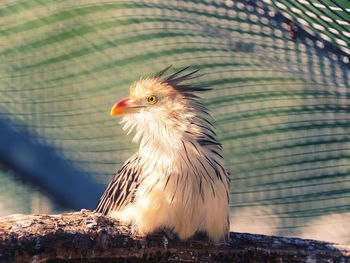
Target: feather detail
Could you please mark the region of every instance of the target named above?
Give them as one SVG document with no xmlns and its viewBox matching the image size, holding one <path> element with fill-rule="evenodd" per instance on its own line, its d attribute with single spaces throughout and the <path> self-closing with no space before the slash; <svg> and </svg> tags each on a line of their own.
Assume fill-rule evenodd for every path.
<svg viewBox="0 0 350 263">
<path fill-rule="evenodd" d="M 162 79 L 161 83 L 169 85 L 179 92 L 184 93 L 189 96 L 193 96 L 196 98 L 198 97 L 189 93 L 196 92 L 200 92 L 207 91 L 211 90 L 211 88 L 203 87 L 199 87 L 190 85 L 186 85 L 184 84 L 180 85 L 180 83 L 186 81 L 199 78 L 203 76 L 204 75 L 200 75 L 192 76 L 195 74 L 200 70 L 198 69 L 184 75 L 180 74 L 190 68 L 190 66 L 186 66 L 188 67 L 183 68 L 169 76 L 163 80 Z M 173 66 L 171 65 L 170 65 L 158 73 L 153 77 L 156 79 L 158 79 Z"/>
<path fill-rule="evenodd" d="M 142 171 L 142 165 L 140 162 L 140 157 L 136 154 L 127 161 L 122 166 L 108 186 L 101 198 L 95 210 L 95 212 L 101 213 L 107 215 L 112 211 L 118 211 L 124 208 L 128 204 L 133 202 L 135 196 L 135 192 L 140 184 L 140 180 Z"/>
<path fill-rule="evenodd" d="M 172 65 L 169 65 L 169 66 L 162 70 L 153 77 L 159 79 L 162 75 L 172 67 Z"/>
</svg>

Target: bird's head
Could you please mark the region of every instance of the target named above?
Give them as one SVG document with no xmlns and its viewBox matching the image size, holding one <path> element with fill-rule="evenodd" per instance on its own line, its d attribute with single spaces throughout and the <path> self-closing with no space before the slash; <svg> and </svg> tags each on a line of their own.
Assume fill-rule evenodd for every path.
<svg viewBox="0 0 350 263">
<path fill-rule="evenodd" d="M 195 75 L 198 70 L 187 73 L 183 73 L 189 68 L 187 67 L 163 79 L 160 77 L 171 67 L 169 66 L 151 78 L 141 79 L 133 84 L 130 89 L 129 96 L 121 100 L 112 107 L 111 115 L 125 115 L 122 121 L 125 124 L 124 129 L 129 129 L 129 131 L 136 127 L 136 134 L 133 140 L 138 141 L 142 136 L 143 140 L 143 144 L 148 143 L 151 141 L 156 141 L 160 144 L 167 145 L 173 145 L 185 136 L 190 136 L 189 134 L 197 135 L 201 133 L 204 127 L 208 126 L 208 114 L 204 106 L 198 101 L 198 97 L 193 93 L 209 90 L 206 88 L 184 84 L 182 82 L 199 77 Z M 206 129 L 211 131 L 211 128 Z"/>
<path fill-rule="evenodd" d="M 156 78 L 149 78 L 145 79 L 141 79 L 133 84 L 130 88 L 130 92 L 128 97 L 124 98 L 114 105 L 111 111 L 111 115 L 130 114 L 139 113 L 143 115 L 150 113 L 156 114 L 160 114 L 165 113 L 171 111 L 177 105 L 182 103 L 178 101 L 181 99 L 178 93 L 171 86 L 161 82 Z M 153 117 L 157 119 L 161 116 L 157 115 Z"/>
<path fill-rule="evenodd" d="M 198 97 L 192 94 L 197 91 L 202 91 L 209 90 L 206 88 L 180 84 L 181 82 L 199 77 L 194 75 L 198 70 L 193 71 L 187 74 L 180 76 L 182 72 L 189 68 L 189 66 L 177 72 L 163 80 L 159 78 L 172 66 L 170 66 L 160 72 L 155 76 L 150 78 L 142 79 L 136 82 L 131 86 L 129 96 L 121 100 L 112 107 L 111 115 L 115 115 L 145 112 L 174 112 L 174 107 L 180 106 L 183 107 L 190 98 L 192 100 Z"/>
</svg>

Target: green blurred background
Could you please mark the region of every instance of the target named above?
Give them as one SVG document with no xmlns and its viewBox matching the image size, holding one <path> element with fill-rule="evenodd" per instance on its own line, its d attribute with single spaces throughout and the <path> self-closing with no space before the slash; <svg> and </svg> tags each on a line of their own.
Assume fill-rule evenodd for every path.
<svg viewBox="0 0 350 263">
<path fill-rule="evenodd" d="M 303 237 L 350 243 L 350 107 L 349 84 L 350 5 L 348 1 L 268 1 L 131 1 L 65 0 L 1 0 L 0 5 L 0 117 L 5 121 L 0 127 L 0 137 L 5 133 L 5 126 L 9 135 L 0 142 L 0 216 L 16 213 L 57 213 L 82 208 L 93 209 L 101 192 L 120 166 L 137 148 L 118 123 L 120 119 L 109 116 L 109 112 L 114 103 L 128 94 L 129 86 L 141 77 L 151 76 L 172 63 L 174 71 L 188 65 L 198 68 L 204 75 L 196 83 L 214 88 L 202 97 L 215 121 L 219 141 L 223 143 L 225 163 L 232 176 L 231 193 L 231 231 Z M 290 20 L 297 25 L 295 41 L 290 36 Z M 50 156 L 52 161 L 39 165 L 42 156 Z M 14 133 L 27 141 L 23 148 Z M 63 168 L 56 164 L 63 162 L 69 164 Z M 87 182 L 86 188 L 81 188 L 82 182 Z"/>
</svg>

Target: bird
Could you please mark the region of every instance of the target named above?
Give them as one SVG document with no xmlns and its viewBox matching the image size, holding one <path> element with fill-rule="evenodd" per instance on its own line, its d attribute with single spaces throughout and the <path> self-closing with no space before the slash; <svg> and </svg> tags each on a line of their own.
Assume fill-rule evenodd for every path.
<svg viewBox="0 0 350 263">
<path fill-rule="evenodd" d="M 147 235 L 159 230 L 165 230 L 169 231 L 181 240 L 187 240 L 198 234 L 204 234 L 208 240 L 217 243 L 227 240 L 229 232 L 229 187 L 230 181 L 229 174 L 223 163 L 222 146 L 216 139 L 212 118 L 207 109 L 201 101 L 199 94 L 212 89 L 191 84 L 187 81 L 203 76 L 197 74 L 198 69 L 194 70 L 185 67 L 166 77 L 162 77 L 172 66 L 172 64 L 155 75 L 135 82 L 130 88 L 129 95 L 114 105 L 111 111 L 111 115 L 124 115 L 121 122 L 128 134 L 135 129 L 133 141 L 140 144 L 138 151 L 127 160 L 121 167 L 102 195 L 96 208 L 95 212 L 110 216 L 131 227 L 133 233 Z"/>
</svg>

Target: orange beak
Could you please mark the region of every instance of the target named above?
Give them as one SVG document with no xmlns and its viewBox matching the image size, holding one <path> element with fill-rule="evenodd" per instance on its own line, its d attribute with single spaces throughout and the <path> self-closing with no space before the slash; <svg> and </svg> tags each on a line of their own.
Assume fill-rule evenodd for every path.
<svg viewBox="0 0 350 263">
<path fill-rule="evenodd" d="M 136 105 L 129 97 L 126 97 L 114 105 L 111 111 L 111 115 L 118 115 L 135 112 L 139 111 L 140 106 Z"/>
</svg>

